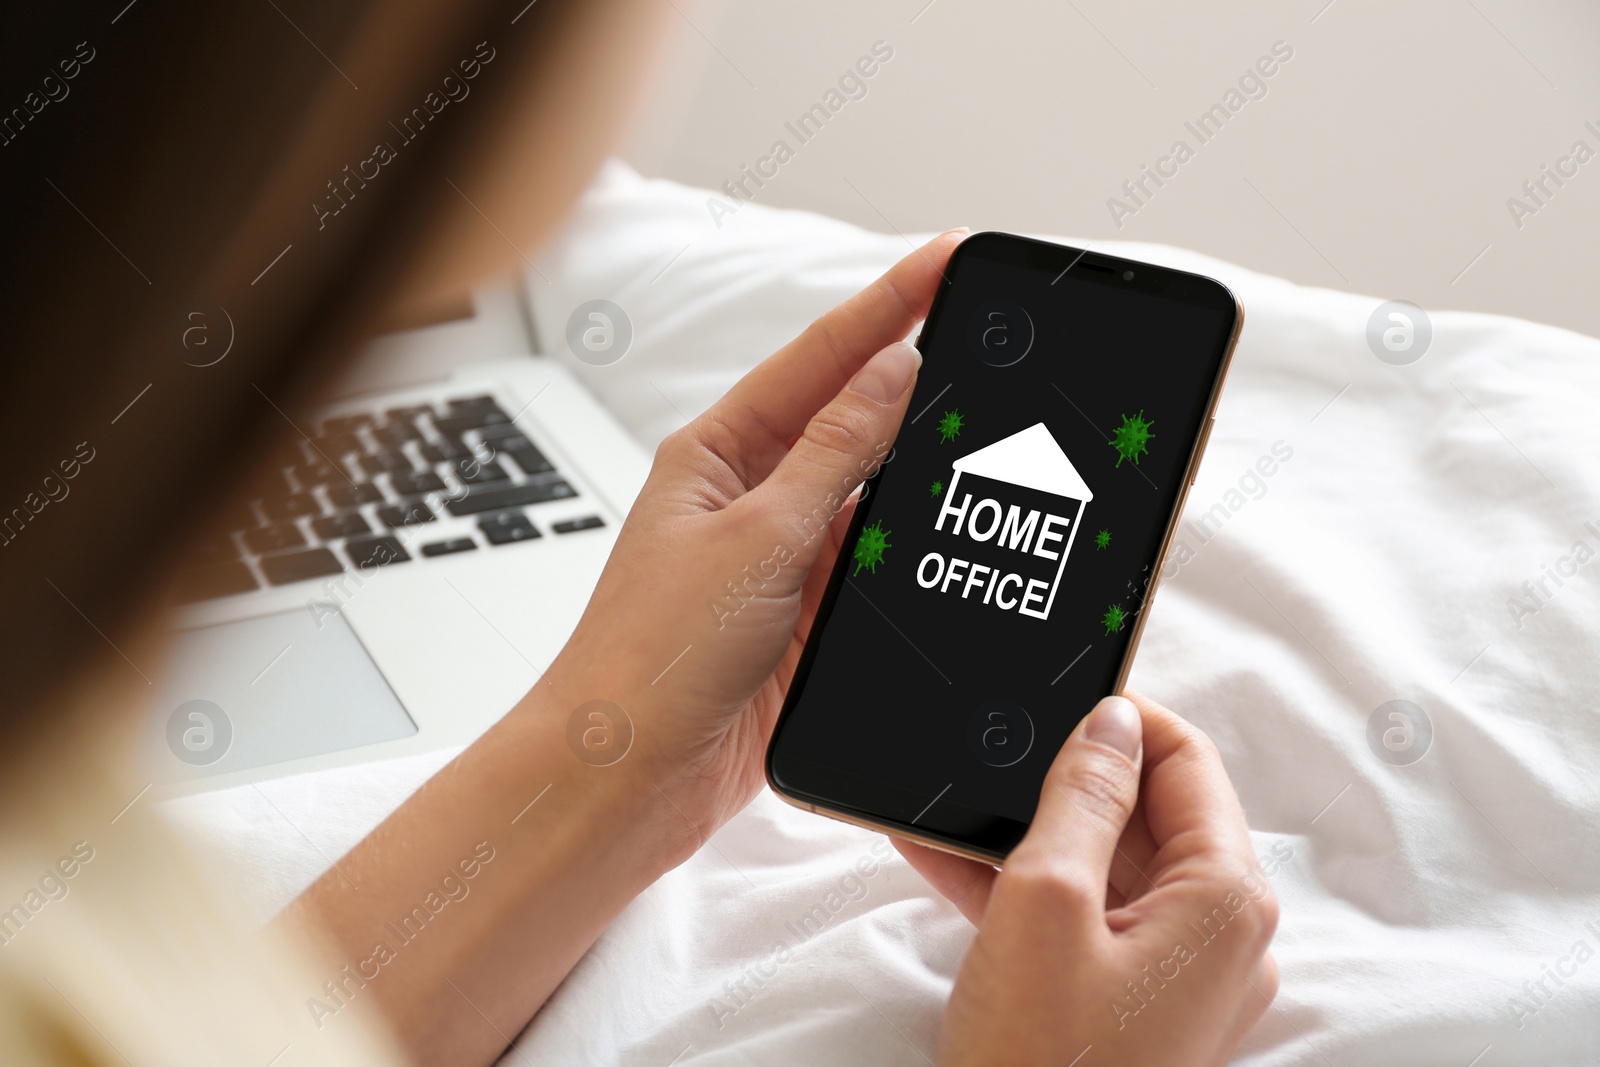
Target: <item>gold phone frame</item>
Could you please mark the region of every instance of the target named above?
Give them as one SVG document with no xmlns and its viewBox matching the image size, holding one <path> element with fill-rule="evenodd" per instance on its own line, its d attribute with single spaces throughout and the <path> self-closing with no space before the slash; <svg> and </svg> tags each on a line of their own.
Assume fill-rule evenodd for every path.
<svg viewBox="0 0 1600 1067">
<path fill-rule="evenodd" d="M 1157 556 L 1160 564 L 1153 576 L 1134 627 L 1124 661 L 1113 688 L 1117 694 L 1123 691 L 1137 652 L 1149 611 L 1158 590 L 1172 542 L 1214 427 L 1215 412 L 1222 395 L 1245 320 L 1245 309 L 1233 291 L 1215 279 L 1207 278 L 1223 288 L 1233 300 L 1235 311 L 1235 326 L 1228 340 L 1211 398 L 1205 410 L 1205 420 L 1195 439 L 1179 493 L 1165 530 Z M 915 833 L 896 823 L 888 823 L 822 806 L 790 795 L 772 779 L 771 762 L 764 760 L 767 784 L 774 794 L 791 806 L 847 824 L 879 832 L 943 852 L 997 867 L 1004 866 L 995 857 L 939 839 Z"/>
</svg>

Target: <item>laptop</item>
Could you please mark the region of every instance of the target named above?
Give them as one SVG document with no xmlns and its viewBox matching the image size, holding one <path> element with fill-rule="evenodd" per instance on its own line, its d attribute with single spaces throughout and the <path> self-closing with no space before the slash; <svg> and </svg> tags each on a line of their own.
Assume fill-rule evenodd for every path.
<svg viewBox="0 0 1600 1067">
<path fill-rule="evenodd" d="M 535 354 L 526 306 L 480 296 L 474 318 L 376 342 L 324 411 L 285 415 L 286 438 L 268 475 L 179 578 L 179 610 L 169 671 L 156 683 L 146 743 L 149 764 L 164 793 L 193 792 L 468 744 L 507 712 L 538 679 L 573 631 L 649 468 L 649 456 L 582 385 L 554 360 Z"/>
</svg>

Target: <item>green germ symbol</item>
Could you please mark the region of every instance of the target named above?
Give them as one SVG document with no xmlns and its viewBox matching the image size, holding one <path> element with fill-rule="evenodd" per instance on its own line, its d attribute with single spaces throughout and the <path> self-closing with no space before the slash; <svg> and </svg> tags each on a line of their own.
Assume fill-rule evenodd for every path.
<svg viewBox="0 0 1600 1067">
<path fill-rule="evenodd" d="M 938 497 L 942 492 L 944 487 L 942 481 L 937 480 L 930 486 L 930 495 L 933 497 Z"/>
<path fill-rule="evenodd" d="M 1113 431 L 1113 437 L 1108 443 L 1119 452 L 1117 467 L 1126 459 L 1138 464 L 1140 456 L 1148 452 L 1148 443 L 1154 436 L 1150 431 L 1154 420 L 1144 420 L 1142 408 L 1136 417 L 1122 416 L 1122 423 Z"/>
<path fill-rule="evenodd" d="M 863 528 L 853 551 L 853 556 L 856 566 L 853 576 L 858 574 L 863 567 L 874 573 L 877 564 L 883 561 L 885 550 L 891 546 L 887 539 L 888 533 L 882 527 L 882 521 L 881 520 Z"/>
<path fill-rule="evenodd" d="M 943 413 L 938 426 L 941 443 L 946 443 L 959 435 L 964 425 L 964 419 L 957 409 Z"/>
<path fill-rule="evenodd" d="M 1109 635 L 1122 629 L 1127 615 L 1120 606 L 1114 604 L 1109 607 L 1101 620 L 1105 628 L 1105 634 Z"/>
<path fill-rule="evenodd" d="M 1108 547 L 1111 540 L 1111 535 L 1108 529 L 1102 529 L 1095 535 L 1095 543 L 1098 549 L 1103 549 Z"/>
</svg>

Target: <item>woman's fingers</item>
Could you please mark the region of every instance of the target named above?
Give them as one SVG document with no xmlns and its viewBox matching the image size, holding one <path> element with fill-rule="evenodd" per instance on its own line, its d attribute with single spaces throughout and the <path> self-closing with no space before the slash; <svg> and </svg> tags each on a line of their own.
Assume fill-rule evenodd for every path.
<svg viewBox="0 0 1600 1067">
<path fill-rule="evenodd" d="M 1112 864 L 1109 881 L 1120 895 L 1124 904 L 1134 901 L 1154 887 L 1150 872 L 1155 851 L 1142 805 L 1137 805 L 1119 841 Z"/>
<path fill-rule="evenodd" d="M 825 543 L 806 578 L 802 593 L 801 615 L 796 628 L 796 634 L 802 641 L 808 638 L 818 608 L 831 578 L 832 571 L 838 556 L 841 551 L 860 498 L 853 494 L 835 517 Z"/>
<path fill-rule="evenodd" d="M 1236 800 L 1213 745 L 1179 718 L 1149 701 L 1112 697 L 1101 702 L 1070 736 L 1051 766 L 1030 831 L 989 886 L 980 929 L 955 984 L 940 1040 L 942 1059 L 957 1064 L 1076 1062 L 1088 1047 L 1104 1062 L 1223 1065 L 1253 1022 L 1266 1010 L 1278 979 L 1267 951 L 1278 914 L 1274 896 L 1253 861 Z M 908 859 L 948 896 L 967 889 L 954 863 L 902 847 Z"/>
<path fill-rule="evenodd" d="M 726 395 L 693 423 L 712 449 L 732 462 L 752 488 L 775 468 L 812 419 L 876 353 L 894 341 L 904 339 L 928 311 L 951 252 L 969 232 L 963 229 L 946 232 L 908 255 L 868 287 L 815 321 L 804 333 L 745 375 Z"/>
<path fill-rule="evenodd" d="M 975 925 L 980 925 L 987 910 L 991 890 L 998 871 L 992 866 L 937 850 L 896 837 L 891 842 L 913 868 Z"/>
<path fill-rule="evenodd" d="M 1142 721 L 1136 708 L 1124 698 L 1113 696 L 1101 700 L 1067 739 L 1047 774 L 1034 819 L 1026 836 L 1009 855 L 1003 877 L 1022 886 L 1040 885 L 1055 900 L 1066 902 L 1077 920 L 1103 923 L 1112 869 L 1118 845 L 1138 800 Z"/>
<path fill-rule="evenodd" d="M 1215 745 L 1202 732 L 1171 711 L 1142 695 L 1131 691 L 1127 694 L 1139 711 L 1143 725 L 1145 774 L 1142 796 L 1144 813 L 1154 847 L 1162 852 L 1165 867 L 1195 856 L 1216 857 L 1219 853 L 1238 868 L 1236 876 L 1256 869 L 1245 817 Z"/>
<path fill-rule="evenodd" d="M 804 426 L 803 433 L 766 480 L 731 507 L 756 511 L 771 538 L 783 538 L 793 554 L 794 566 L 780 573 L 780 588 L 766 595 L 782 594 L 796 589 L 827 543 L 830 528 L 856 486 L 874 473 L 888 455 L 906 409 L 922 356 L 909 343 L 898 341 L 878 351 Z M 792 585 L 781 585 L 785 573 Z"/>
</svg>

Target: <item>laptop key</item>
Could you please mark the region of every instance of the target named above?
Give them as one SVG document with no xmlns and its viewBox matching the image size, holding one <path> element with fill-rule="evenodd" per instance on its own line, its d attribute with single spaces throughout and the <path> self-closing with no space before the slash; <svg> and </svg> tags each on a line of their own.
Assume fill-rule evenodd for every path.
<svg viewBox="0 0 1600 1067">
<path fill-rule="evenodd" d="M 478 395 L 469 397 L 449 399 L 448 404 L 449 409 L 453 412 L 461 412 L 476 411 L 488 409 L 499 410 L 498 401 L 492 395 Z"/>
<path fill-rule="evenodd" d="M 325 548 L 313 548 L 307 550 L 262 557 L 259 563 L 268 582 L 273 585 L 282 585 L 318 577 L 341 573 L 345 567 L 332 552 Z"/>
<path fill-rule="evenodd" d="M 530 446 L 522 449 L 507 449 L 502 454 L 509 456 L 524 473 L 529 476 L 551 472 L 555 470 L 554 465 L 537 449 Z"/>
<path fill-rule="evenodd" d="M 509 476 L 502 466 L 492 461 L 460 460 L 451 468 L 460 480 L 468 485 L 476 485 L 484 483 L 506 481 Z"/>
<path fill-rule="evenodd" d="M 577 497 L 577 491 L 564 480 L 537 482 L 506 486 L 470 486 L 464 498 L 448 501 L 448 509 L 455 516 L 475 515 L 497 510 L 546 502 L 551 500 Z"/>
<path fill-rule="evenodd" d="M 340 481 L 327 486 L 326 491 L 331 503 L 337 508 L 353 508 L 368 503 L 383 502 L 384 496 L 375 484 L 369 482 L 355 483 Z"/>
<path fill-rule="evenodd" d="M 436 515 L 423 501 L 417 500 L 378 508 L 376 514 L 390 529 L 394 529 L 436 521 Z"/>
<path fill-rule="evenodd" d="M 394 537 L 385 535 L 347 542 L 344 549 L 357 568 L 370 569 L 398 562 L 408 561 L 412 558 Z"/>
<path fill-rule="evenodd" d="M 430 471 L 424 472 L 392 472 L 390 478 L 390 483 L 396 494 L 402 496 L 412 496 L 432 492 L 442 492 L 446 490 L 445 482 L 436 474 Z"/>
<path fill-rule="evenodd" d="M 312 452 L 315 459 L 326 461 L 337 461 L 347 454 L 364 451 L 364 446 L 354 433 L 341 433 L 327 434 L 312 441 L 313 448 Z"/>
<path fill-rule="evenodd" d="M 348 513 L 340 515 L 315 519 L 312 523 L 312 529 L 318 537 L 325 541 L 371 533 L 371 525 L 358 513 Z"/>
<path fill-rule="evenodd" d="M 269 520 L 283 520 L 321 513 L 321 507 L 309 493 L 299 492 L 282 496 L 265 498 L 260 502 L 264 513 Z"/>
<path fill-rule="evenodd" d="M 370 475 L 399 471 L 406 472 L 414 470 L 413 462 L 401 451 L 385 451 L 370 455 L 361 456 L 360 462 L 363 469 Z"/>
<path fill-rule="evenodd" d="M 524 515 L 516 511 L 508 511 L 483 517 L 478 525 L 492 545 L 499 545 L 540 538 L 542 535 Z"/>
<path fill-rule="evenodd" d="M 425 443 L 419 446 L 419 451 L 426 462 L 433 464 L 439 464 L 451 462 L 460 459 L 469 455 L 468 451 L 457 440 L 446 438 L 438 442 Z"/>
<path fill-rule="evenodd" d="M 437 418 L 433 420 L 436 429 L 441 435 L 456 437 L 469 430 L 477 430 L 490 426 L 510 423 L 510 417 L 503 411 L 496 407 L 492 409 L 486 409 Z"/>
<path fill-rule="evenodd" d="M 492 443 L 498 448 L 509 448 L 530 447 L 531 444 L 516 425 L 509 423 L 487 424 L 478 429 L 481 438 Z M 513 439 L 519 442 L 513 444 Z M 507 442 L 502 446 L 501 441 Z"/>
<path fill-rule="evenodd" d="M 179 602 L 185 603 L 209 599 L 251 591 L 259 588 L 259 583 L 247 567 L 241 562 L 228 562 L 179 572 L 172 595 Z"/>
<path fill-rule="evenodd" d="M 299 546 L 306 544 L 305 538 L 294 523 L 283 523 L 247 531 L 244 536 L 247 547 L 254 553 L 259 555 Z"/>
<path fill-rule="evenodd" d="M 388 449 L 398 450 L 408 441 L 419 441 L 423 439 L 421 431 L 410 421 L 392 421 L 372 431 L 373 438 Z"/>
<path fill-rule="evenodd" d="M 474 550 L 478 547 L 475 541 L 469 537 L 463 537 L 424 545 L 421 550 L 422 554 L 427 557 L 434 557 Z"/>
<path fill-rule="evenodd" d="M 375 421 L 370 414 L 361 413 L 359 414 L 331 417 L 323 421 L 322 428 L 323 435 L 346 434 L 352 434 L 361 429 L 371 427 Z"/>
<path fill-rule="evenodd" d="M 342 480 L 341 470 L 332 463 L 320 459 L 311 463 L 298 466 L 291 471 L 302 490 L 309 490 L 315 487 Z"/>
<path fill-rule="evenodd" d="M 432 405 L 426 404 L 417 404 L 390 408 L 385 411 L 385 418 L 392 422 L 397 421 L 414 422 L 417 417 L 421 415 L 433 416 L 434 412 Z"/>
<path fill-rule="evenodd" d="M 555 523 L 552 527 L 555 533 L 562 534 L 604 527 L 604 522 L 597 514 Z"/>
</svg>

